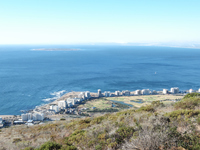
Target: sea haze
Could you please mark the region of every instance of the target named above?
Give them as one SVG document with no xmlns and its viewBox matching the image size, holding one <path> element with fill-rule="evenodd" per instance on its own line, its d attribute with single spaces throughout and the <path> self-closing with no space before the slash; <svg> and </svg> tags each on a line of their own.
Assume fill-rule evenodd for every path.
<svg viewBox="0 0 200 150">
<path fill-rule="evenodd" d="M 164 88 L 178 87 L 182 90 L 191 89 L 189 88 L 198 89 L 200 86 L 200 81 L 199 77 L 200 73 L 200 49 L 171 48 L 161 47 L 148 47 L 105 45 L 93 45 L 89 46 L 83 45 L 70 45 L 64 46 L 56 45 L 52 46 L 38 45 L 19 45 L 7 46 L 5 45 L 0 47 L 0 115 L 10 114 L 17 115 L 21 113 L 20 110 L 25 110 L 32 109 L 39 105 L 47 103 L 56 99 L 66 92 L 75 91 L 87 91 L 96 92 L 98 88 L 103 90 L 101 91 L 130 90 L 144 89 L 161 90 Z M 54 48 L 79 49 L 76 51 L 34 51 L 31 49 L 39 49 L 42 48 Z"/>
</svg>

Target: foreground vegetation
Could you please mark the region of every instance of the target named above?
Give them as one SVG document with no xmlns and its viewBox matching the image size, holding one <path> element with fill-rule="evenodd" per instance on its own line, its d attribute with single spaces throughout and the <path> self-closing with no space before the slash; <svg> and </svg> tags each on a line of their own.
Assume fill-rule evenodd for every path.
<svg viewBox="0 0 200 150">
<path fill-rule="evenodd" d="M 112 150 L 117 149 L 154 150 L 182 150 L 186 149 L 191 150 L 200 150 L 200 98 L 198 94 L 188 94 L 180 101 L 174 104 L 170 104 L 166 105 L 159 101 L 154 101 L 149 105 L 140 107 L 139 109 L 128 109 L 118 112 L 112 113 L 108 113 L 104 115 L 92 118 L 76 119 L 69 121 L 64 120 L 31 127 L 21 126 L 4 129 L 1 130 L 0 135 L 0 149 L 8 149 L 43 150 L 74 150 L 79 149 L 104 150 L 108 149 Z"/>
</svg>

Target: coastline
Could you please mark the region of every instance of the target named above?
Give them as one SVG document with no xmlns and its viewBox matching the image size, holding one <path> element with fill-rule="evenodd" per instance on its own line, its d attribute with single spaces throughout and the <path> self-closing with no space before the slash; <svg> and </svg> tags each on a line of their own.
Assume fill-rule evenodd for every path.
<svg viewBox="0 0 200 150">
<path fill-rule="evenodd" d="M 44 113 L 48 112 L 48 109 L 49 111 L 51 105 L 58 105 L 58 102 L 61 101 L 66 100 L 68 98 L 77 98 L 80 93 L 84 91 L 71 91 L 73 92 L 69 92 L 63 95 L 59 98 L 55 100 L 54 101 L 40 106 L 36 106 L 35 109 L 34 109 L 28 112 L 35 113 Z M 111 92 L 110 95 L 115 95 L 115 96 L 110 96 L 110 98 L 114 97 L 129 97 L 134 96 L 132 97 L 137 96 L 149 96 L 148 95 L 136 95 L 135 92 L 136 91 L 130 91 L 130 95 L 122 95 L 116 96 L 115 94 L 115 92 Z M 95 92 L 91 93 L 90 94 L 93 100 L 94 99 L 98 98 L 98 93 L 93 93 Z M 155 95 L 165 95 L 167 94 L 163 94 L 162 91 L 157 91 L 157 94 L 149 94 L 149 95 L 150 96 Z M 183 96 L 185 94 L 181 93 L 183 94 L 179 93 L 176 93 L 178 94 L 172 94 L 170 95 L 175 95 L 179 94 L 179 95 Z M 100 97 L 105 97 L 109 98 L 106 96 L 102 96 Z M 47 116 L 49 116 L 48 114 Z"/>
<path fill-rule="evenodd" d="M 73 92 L 69 92 L 61 96 L 61 97 L 57 99 L 52 102 L 45 104 L 41 106 L 36 106 L 36 108 L 29 112 L 43 112 L 47 111 L 50 107 L 50 105 L 58 105 L 58 101 L 66 100 L 68 98 L 73 98 L 78 97 L 78 93 L 79 94 L 82 92 L 72 91 Z M 97 93 L 90 93 L 92 97 L 97 98 Z"/>
</svg>

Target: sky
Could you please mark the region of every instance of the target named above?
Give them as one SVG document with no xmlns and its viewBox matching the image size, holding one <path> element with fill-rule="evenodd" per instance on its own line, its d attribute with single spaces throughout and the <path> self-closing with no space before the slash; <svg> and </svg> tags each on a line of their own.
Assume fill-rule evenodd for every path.
<svg viewBox="0 0 200 150">
<path fill-rule="evenodd" d="M 200 0 L 0 0 L 0 44 L 58 44 L 91 43 L 172 43 L 200 43 Z"/>
</svg>

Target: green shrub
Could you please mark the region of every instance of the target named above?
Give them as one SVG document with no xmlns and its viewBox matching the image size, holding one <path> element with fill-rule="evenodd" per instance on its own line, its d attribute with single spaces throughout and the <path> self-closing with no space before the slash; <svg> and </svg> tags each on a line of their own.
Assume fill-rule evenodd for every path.
<svg viewBox="0 0 200 150">
<path fill-rule="evenodd" d="M 185 98 L 180 101 L 176 103 L 175 103 L 174 107 L 177 109 L 193 109 L 196 107 L 194 106 L 199 106 L 200 102 L 200 98 L 194 97 L 190 97 L 192 98 Z"/>
<path fill-rule="evenodd" d="M 120 144 L 124 142 L 126 140 L 124 139 L 129 139 L 133 134 L 135 130 L 134 129 L 133 127 L 121 127 L 117 130 L 116 131 L 116 132 L 114 136 L 115 138 L 116 143 Z"/>
<path fill-rule="evenodd" d="M 32 147 L 28 147 L 23 150 L 34 150 L 34 148 Z"/>
<path fill-rule="evenodd" d="M 20 138 L 14 138 L 13 141 L 13 143 L 17 143 L 23 140 Z"/>
<path fill-rule="evenodd" d="M 151 105 L 146 105 L 148 106 L 143 106 L 138 109 L 137 108 L 137 112 L 146 111 L 150 112 L 154 112 L 155 110 L 153 106 Z"/>
<path fill-rule="evenodd" d="M 200 93 L 187 93 L 189 94 L 185 95 L 183 99 L 187 98 L 198 97 L 200 96 Z"/>
<path fill-rule="evenodd" d="M 100 145 L 96 145 L 95 148 L 97 150 L 102 150 L 102 146 Z"/>
<path fill-rule="evenodd" d="M 86 137 L 85 138 L 86 131 L 84 130 L 77 130 L 69 136 L 66 140 L 67 140 L 71 143 L 75 143 L 76 144 L 80 143 L 84 141 Z"/>
<path fill-rule="evenodd" d="M 185 116 L 185 118 L 190 118 L 191 117 L 198 116 L 200 113 L 200 111 L 198 110 L 176 110 L 169 113 L 167 113 L 164 115 L 171 118 L 174 119 L 172 120 L 181 119 L 182 116 Z"/>
<path fill-rule="evenodd" d="M 154 101 L 150 104 L 154 107 L 159 107 L 159 106 L 163 107 L 164 106 L 163 102 L 158 101 Z"/>
<path fill-rule="evenodd" d="M 54 142 L 48 142 L 44 143 L 39 149 L 36 150 L 60 150 L 62 146 L 62 145 L 59 144 Z"/>
<path fill-rule="evenodd" d="M 96 117 L 92 119 L 91 123 L 92 125 L 95 124 L 99 124 L 107 117 L 103 116 L 99 116 L 101 117 Z"/>
</svg>

